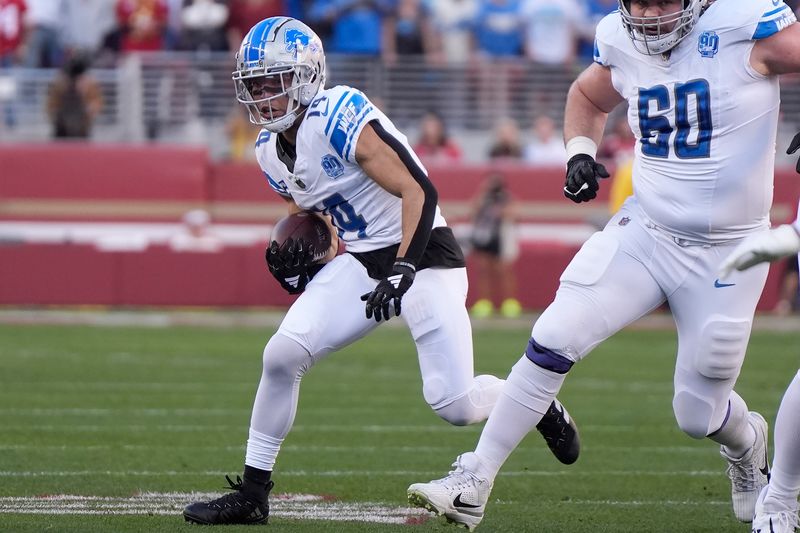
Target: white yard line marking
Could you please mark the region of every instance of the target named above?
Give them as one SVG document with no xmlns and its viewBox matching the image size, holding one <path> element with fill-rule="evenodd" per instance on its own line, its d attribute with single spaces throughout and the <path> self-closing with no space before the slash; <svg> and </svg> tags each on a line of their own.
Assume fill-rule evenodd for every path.
<svg viewBox="0 0 800 533">
<path fill-rule="evenodd" d="M 130 424 L 114 421 L 105 425 L 93 424 L 4 424 L 2 427 L 5 432 L 14 431 L 56 431 L 62 433 L 90 432 L 139 433 L 146 431 L 173 432 L 226 432 L 231 430 L 238 431 L 242 429 L 242 425 L 194 424 Z M 298 424 L 292 428 L 292 432 L 337 433 L 384 433 L 388 434 L 401 433 L 426 433 L 453 432 L 452 426 L 444 425 L 330 425 Z M 676 431 L 672 426 L 666 425 L 631 426 L 627 425 L 582 425 L 581 430 L 588 431 L 610 433 L 640 433 L 645 431 L 649 434 L 660 433 L 671 433 Z M 481 427 L 460 427 L 461 432 L 479 433 Z"/>
<path fill-rule="evenodd" d="M 685 500 L 681 501 L 671 500 L 579 500 L 572 499 L 558 502 L 557 504 L 571 505 L 575 504 L 580 505 L 619 506 L 710 506 L 731 506 L 731 501 L 693 501 Z M 501 505 L 519 505 L 526 502 L 507 500 L 496 500 L 491 503 Z"/>
<path fill-rule="evenodd" d="M 722 475 L 722 470 L 651 471 L 633 470 L 625 471 L 609 470 L 565 470 L 549 471 L 526 470 L 501 472 L 499 476 L 516 477 L 574 477 L 595 476 L 618 477 L 642 476 L 661 477 L 714 477 Z M 225 471 L 139 471 L 133 470 L 115 471 L 93 470 L 77 470 L 75 471 L 0 471 L 0 478 L 7 477 L 59 477 L 104 476 L 156 477 L 163 476 L 173 477 L 190 476 L 222 476 L 231 474 Z M 383 476 L 417 476 L 422 477 L 438 473 L 433 471 L 404 471 L 350 470 L 311 471 L 299 470 L 280 471 L 280 476 L 295 477 Z"/>
<path fill-rule="evenodd" d="M 0 497 L 0 513 L 48 515 L 150 515 L 179 516 L 184 506 L 193 501 L 205 501 L 219 497 L 217 493 L 144 493 L 129 497 L 88 496 L 76 495 L 58 495 L 15 497 Z M 391 506 L 373 502 L 339 502 L 320 495 L 308 494 L 275 494 L 270 499 L 270 514 L 274 517 L 308 520 L 345 521 L 410 524 L 423 522 L 432 516 L 428 513 L 419 509 Z M 679 506 L 729 506 L 729 501 L 625 500 L 583 500 L 577 499 L 561 503 L 572 505 L 609 506 L 615 507 Z M 518 502 L 508 500 L 495 500 L 494 505 L 513 505 Z"/>
<path fill-rule="evenodd" d="M 0 451 L 75 451 L 80 452 L 102 450 L 144 451 L 163 450 L 183 450 L 221 452 L 242 451 L 246 449 L 246 445 L 210 446 L 169 444 L 147 444 L 135 445 L 131 444 L 115 445 L 51 445 L 29 444 L 0 444 Z M 452 446 L 336 446 L 314 445 L 286 445 L 281 447 L 282 451 L 302 452 L 333 453 L 344 452 L 367 453 L 384 453 L 388 451 L 396 453 L 443 452 L 453 452 Z M 583 447 L 582 451 L 603 452 L 619 452 L 632 453 L 636 452 L 657 453 L 693 453 L 701 455 L 717 455 L 717 449 L 703 446 L 616 446 L 596 445 Z M 535 453 L 550 454 L 549 450 L 543 447 L 536 449 L 530 449 L 525 453 Z"/>
<path fill-rule="evenodd" d="M 36 497 L 0 497 L 0 513 L 37 514 L 115 515 L 180 515 L 185 505 L 193 501 L 204 501 L 216 498 L 220 494 L 210 493 L 145 493 L 129 497 L 115 497 L 60 495 L 52 495 Z M 270 515 L 274 517 L 314 520 L 409 524 L 427 520 L 432 515 L 419 509 L 392 506 L 370 502 L 343 502 L 333 501 L 320 495 L 304 494 L 275 494 L 270 499 Z"/>
</svg>

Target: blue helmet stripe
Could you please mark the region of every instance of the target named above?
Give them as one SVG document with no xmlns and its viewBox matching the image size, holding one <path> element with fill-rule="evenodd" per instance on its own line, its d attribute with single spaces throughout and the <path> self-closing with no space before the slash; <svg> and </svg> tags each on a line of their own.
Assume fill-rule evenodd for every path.
<svg viewBox="0 0 800 533">
<path fill-rule="evenodd" d="M 274 41 L 277 37 L 277 33 L 284 23 L 292 19 L 288 18 L 290 17 L 281 16 L 277 17 L 273 17 L 269 20 L 273 20 L 273 23 L 267 31 L 265 38 L 265 40 L 270 41 Z"/>
<path fill-rule="evenodd" d="M 272 17 L 262 21 L 254 26 L 248 36 L 249 37 L 247 45 L 245 61 L 250 62 L 259 61 L 261 58 L 261 51 L 270 31 L 276 23 L 286 18 L 284 17 Z"/>
</svg>

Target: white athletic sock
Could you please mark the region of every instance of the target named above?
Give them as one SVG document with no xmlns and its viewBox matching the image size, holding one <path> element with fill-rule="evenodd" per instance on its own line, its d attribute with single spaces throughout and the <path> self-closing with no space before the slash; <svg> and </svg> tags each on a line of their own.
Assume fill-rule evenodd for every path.
<svg viewBox="0 0 800 533">
<path fill-rule="evenodd" d="M 797 501 L 800 491 L 800 372 L 798 372 L 789 386 L 780 404 L 774 428 L 774 460 L 768 492 L 764 504 L 767 511 L 776 511 L 797 508 Z"/>
<path fill-rule="evenodd" d="M 722 428 L 708 438 L 724 446 L 726 454 L 733 458 L 739 458 L 743 456 L 748 452 L 755 442 L 756 435 L 753 427 L 749 422 L 749 414 L 747 406 L 743 399 L 734 391 L 731 391 L 729 399 L 729 411 L 727 419 Z"/>
<path fill-rule="evenodd" d="M 530 431 L 539 423 L 563 384 L 565 376 L 542 368 L 530 361 L 527 357 L 523 356 L 514 366 L 506 381 L 499 399 L 488 419 L 475 451 L 480 460 L 479 477 L 493 481 L 499 470 L 510 454 Z"/>
<path fill-rule="evenodd" d="M 245 464 L 263 470 L 272 471 L 283 440 L 271 437 L 261 433 L 250 427 L 246 451 Z"/>
</svg>

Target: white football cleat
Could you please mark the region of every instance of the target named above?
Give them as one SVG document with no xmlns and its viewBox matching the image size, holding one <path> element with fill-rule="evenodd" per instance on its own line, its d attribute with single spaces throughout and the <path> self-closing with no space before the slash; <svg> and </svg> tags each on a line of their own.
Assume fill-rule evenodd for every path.
<svg viewBox="0 0 800 533">
<path fill-rule="evenodd" d="M 740 459 L 731 458 L 724 450 L 724 445 L 720 449 L 720 454 L 727 460 L 729 464 L 726 472 L 732 483 L 732 500 L 735 517 L 741 522 L 752 522 L 755 511 L 756 502 L 761 491 L 768 483 L 770 470 L 768 458 L 768 426 L 766 420 L 758 413 L 751 411 L 749 415 L 749 422 L 755 431 L 756 437 L 754 444 Z"/>
<path fill-rule="evenodd" d="M 755 515 L 752 525 L 752 533 L 795 533 L 796 529 L 800 526 L 800 519 L 798 516 L 797 501 L 793 502 L 789 508 L 777 511 L 768 511 L 763 504 L 770 486 L 765 486 L 762 490 L 756 502 Z"/>
<path fill-rule="evenodd" d="M 424 508 L 436 514 L 446 518 L 448 522 L 466 527 L 470 531 L 474 531 L 483 518 L 484 512 L 493 484 L 487 480 L 481 479 L 475 474 L 479 459 L 472 451 L 459 456 L 453 464 L 454 469 L 446 477 L 426 483 L 416 483 L 409 486 L 407 493 L 409 503 L 415 506 Z"/>
</svg>

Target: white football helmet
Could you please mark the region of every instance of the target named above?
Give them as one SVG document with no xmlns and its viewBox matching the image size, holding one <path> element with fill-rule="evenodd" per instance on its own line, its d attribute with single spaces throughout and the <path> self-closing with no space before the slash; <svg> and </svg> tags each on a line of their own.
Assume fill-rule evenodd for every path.
<svg viewBox="0 0 800 533">
<path fill-rule="evenodd" d="M 683 9 L 669 15 L 649 17 L 632 17 L 630 9 L 632 0 L 618 0 L 623 24 L 632 40 L 635 49 L 641 53 L 649 55 L 659 55 L 667 52 L 676 46 L 686 35 L 690 33 L 707 3 L 707 0 L 683 0 Z M 671 31 L 662 34 L 661 27 L 674 24 Z"/>
<path fill-rule="evenodd" d="M 231 74 L 235 84 L 237 100 L 248 108 L 251 122 L 262 125 L 268 130 L 275 133 L 284 131 L 293 125 L 304 109 L 324 86 L 326 77 L 325 55 L 320 38 L 307 26 L 298 20 L 288 17 L 271 17 L 256 24 L 245 36 L 236 55 L 236 70 Z M 288 97 L 286 108 L 282 110 L 284 97 Z"/>
</svg>

